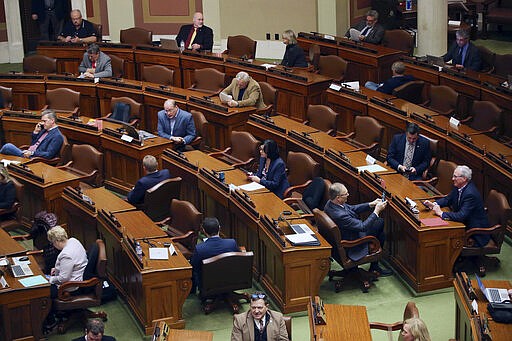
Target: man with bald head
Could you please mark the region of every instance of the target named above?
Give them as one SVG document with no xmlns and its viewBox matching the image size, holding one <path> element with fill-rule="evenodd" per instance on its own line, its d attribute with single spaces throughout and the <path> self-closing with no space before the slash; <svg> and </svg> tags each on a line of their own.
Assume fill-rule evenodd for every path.
<svg viewBox="0 0 512 341">
<path fill-rule="evenodd" d="M 185 49 L 197 51 L 211 51 L 213 46 L 213 33 L 212 29 L 204 25 L 204 18 L 202 12 L 195 12 L 193 18 L 193 24 L 184 25 L 181 27 L 176 39 L 178 46 L 180 46 L 181 42 L 184 42 Z"/>
<path fill-rule="evenodd" d="M 179 108 L 174 100 L 169 99 L 164 102 L 164 110 L 158 111 L 158 135 L 171 140 L 174 144 L 176 150 L 183 150 L 185 146 L 194 140 L 196 133 L 193 117 L 190 113 Z"/>
<path fill-rule="evenodd" d="M 97 41 L 96 32 L 91 22 L 83 19 L 82 16 L 81 11 L 77 9 L 73 9 L 70 14 L 70 21 L 65 24 L 61 32 L 58 37 L 58 40 L 63 42 L 80 43 L 92 43 Z"/>
</svg>

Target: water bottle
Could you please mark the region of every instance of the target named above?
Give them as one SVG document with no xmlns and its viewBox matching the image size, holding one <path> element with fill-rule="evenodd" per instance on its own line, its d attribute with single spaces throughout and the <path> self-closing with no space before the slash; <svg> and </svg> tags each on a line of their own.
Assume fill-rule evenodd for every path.
<svg viewBox="0 0 512 341">
<path fill-rule="evenodd" d="M 412 8 L 412 0 L 406 0 L 406 10 L 411 10 Z"/>
<path fill-rule="evenodd" d="M 143 254 L 142 248 L 140 244 L 141 243 L 137 241 L 135 245 L 135 249 L 137 256 L 140 260 L 142 260 Z"/>
<path fill-rule="evenodd" d="M 182 41 L 180 43 L 180 51 L 183 52 L 185 48 L 185 43 L 186 42 Z"/>
</svg>

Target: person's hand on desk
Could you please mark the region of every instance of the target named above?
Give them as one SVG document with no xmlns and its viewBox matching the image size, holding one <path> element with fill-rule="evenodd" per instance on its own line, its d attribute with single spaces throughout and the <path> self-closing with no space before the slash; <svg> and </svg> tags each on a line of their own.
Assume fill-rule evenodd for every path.
<svg viewBox="0 0 512 341">
<path fill-rule="evenodd" d="M 33 152 L 28 150 L 24 150 L 23 153 L 23 157 L 28 158 L 30 158 L 33 154 Z"/>
<path fill-rule="evenodd" d="M 201 45 L 196 43 L 195 43 L 191 45 L 193 51 L 194 50 L 199 50 L 201 49 Z"/>
<path fill-rule="evenodd" d="M 76 36 L 74 37 L 72 37 L 70 41 L 74 43 L 81 43 L 83 42 L 82 39 Z"/>
<path fill-rule="evenodd" d="M 183 144 L 185 142 L 184 138 L 180 137 L 171 136 L 170 139 L 173 143 L 179 144 Z"/>
<path fill-rule="evenodd" d="M 260 183 L 260 178 L 258 176 L 252 175 L 248 175 L 248 179 L 254 182 L 259 183 Z"/>
<path fill-rule="evenodd" d="M 360 35 L 359 38 L 360 41 L 364 41 L 365 40 L 365 36 L 364 35 Z"/>
<path fill-rule="evenodd" d="M 432 202 L 427 200 L 423 202 L 424 205 L 431 210 L 433 210 L 435 214 L 441 217 L 442 217 L 442 215 L 443 211 L 442 211 L 440 206 L 435 202 Z"/>
<path fill-rule="evenodd" d="M 238 107 L 238 105 L 239 105 L 237 101 L 233 100 L 232 100 L 228 102 L 227 101 L 227 105 L 231 107 Z"/>
<path fill-rule="evenodd" d="M 87 71 L 85 72 L 93 74 L 95 73 L 95 68 L 89 68 L 85 70 Z"/>
<path fill-rule="evenodd" d="M 87 71 L 82 75 L 86 78 L 94 78 L 94 73 L 92 73 Z"/>
<path fill-rule="evenodd" d="M 380 201 L 375 205 L 374 212 L 377 216 L 384 210 L 387 205 L 387 201 L 383 201 L 380 199 L 376 199 L 376 201 Z"/>
</svg>

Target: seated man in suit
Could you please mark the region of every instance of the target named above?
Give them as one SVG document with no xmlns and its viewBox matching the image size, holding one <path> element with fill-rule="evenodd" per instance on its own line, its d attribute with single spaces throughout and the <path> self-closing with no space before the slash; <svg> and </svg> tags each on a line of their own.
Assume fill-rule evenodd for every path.
<svg viewBox="0 0 512 341">
<path fill-rule="evenodd" d="M 387 80 L 382 84 L 378 84 L 374 82 L 368 81 L 365 83 L 365 87 L 372 90 L 376 90 L 380 92 L 388 94 L 392 94 L 394 89 L 404 84 L 414 80 L 414 77 L 411 75 L 404 75 L 405 71 L 405 66 L 403 62 L 398 61 L 393 63 L 391 68 L 392 70 L 392 77 Z"/>
<path fill-rule="evenodd" d="M 248 73 L 241 71 L 236 76 L 232 81 L 230 85 L 222 91 L 224 94 L 232 96 L 232 100 L 226 103 L 231 107 L 241 107 L 254 106 L 258 109 L 262 109 L 265 107 L 265 103 L 263 101 L 263 97 L 259 83 L 250 77 Z"/>
<path fill-rule="evenodd" d="M 360 31 L 359 40 L 364 42 L 376 44 L 380 44 L 383 39 L 385 31 L 383 27 L 378 23 L 379 14 L 376 10 L 371 10 L 366 13 L 365 19 L 353 27 L 356 30 Z M 350 38 L 350 28 L 345 35 L 346 38 Z"/>
<path fill-rule="evenodd" d="M 483 201 L 481 196 L 473 182 L 471 182 L 472 174 L 472 170 L 467 166 L 463 165 L 459 165 L 454 171 L 452 178 L 454 186 L 453 190 L 445 197 L 437 200 L 433 203 L 425 200 L 424 205 L 433 210 L 435 214 L 439 216 L 444 220 L 450 220 L 464 223 L 467 229 L 478 227 L 483 228 L 489 227 L 488 217 L 485 211 Z M 490 240 L 490 236 L 486 235 L 474 235 L 474 242 L 476 246 L 485 247 Z M 451 207 L 451 212 L 443 212 L 440 207 Z"/>
<path fill-rule="evenodd" d="M 251 295 L 250 310 L 246 312 L 238 314 L 234 316 L 232 333 L 231 336 L 231 341 L 248 341 L 257 340 L 288 341 L 288 334 L 283 317 L 283 315 L 279 312 L 268 309 L 269 302 L 265 293 L 258 292 Z"/>
<path fill-rule="evenodd" d="M 186 145 L 193 141 L 196 135 L 196 131 L 192 114 L 179 108 L 176 104 L 175 100 L 169 99 L 164 102 L 164 110 L 159 111 L 157 115 L 158 117 L 158 123 L 157 125 L 158 135 L 164 138 L 170 139 L 174 143 L 175 149 L 182 150 L 184 149 Z"/>
<path fill-rule="evenodd" d="M 415 123 L 408 123 L 405 133 L 395 135 L 388 149 L 387 162 L 391 167 L 401 173 L 410 180 L 417 180 L 422 178 L 422 174 L 429 166 L 431 158 L 430 143 L 426 138 L 419 135 L 420 127 Z"/>
<path fill-rule="evenodd" d="M 143 159 L 143 167 L 145 171 L 146 175 L 139 179 L 132 190 L 128 193 L 127 197 L 127 201 L 134 205 L 143 203 L 145 194 L 147 190 L 154 186 L 162 181 L 170 178 L 170 173 L 168 169 L 164 169 L 159 171 L 157 170 L 158 164 L 157 160 L 154 156 L 150 155 L 146 155 Z"/>
<path fill-rule="evenodd" d="M 477 47 L 469 41 L 469 32 L 462 29 L 456 30 L 456 40 L 451 46 L 447 53 L 443 56 L 444 62 L 449 62 L 451 60 L 453 65 L 458 69 L 466 68 L 475 71 L 480 71 L 481 65 L 481 60 L 479 51 Z"/>
<path fill-rule="evenodd" d="M 219 236 L 220 226 L 218 218 L 208 217 L 203 220 L 202 229 L 208 239 L 202 243 L 196 245 L 196 247 L 191 259 L 191 263 L 193 267 L 193 283 L 191 292 L 195 293 L 196 289 L 201 283 L 201 268 L 203 260 L 227 252 L 236 252 L 240 251 L 239 247 L 234 239 L 224 239 Z"/>
<path fill-rule="evenodd" d="M 85 331 L 86 335 L 84 336 L 73 339 L 72 341 L 117 341 L 114 337 L 104 335 L 104 324 L 102 320 L 98 318 L 89 319 L 86 326 Z"/>
<path fill-rule="evenodd" d="M 13 155 L 26 158 L 37 157 L 41 157 L 47 159 L 51 159 L 57 156 L 59 153 L 64 140 L 63 136 L 60 131 L 56 123 L 57 121 L 57 117 L 55 111 L 48 109 L 42 112 L 41 121 L 37 123 L 32 134 L 32 140 L 31 144 L 27 150 L 23 150 L 10 143 L 5 144 L 0 150 L 0 154 Z"/>
<path fill-rule="evenodd" d="M 379 198 L 371 202 L 354 205 L 347 204 L 347 200 L 349 195 L 347 188 L 341 183 L 333 183 L 329 188 L 329 196 L 330 200 L 325 205 L 324 211 L 337 225 L 340 229 L 343 240 L 355 240 L 369 235 L 374 236 L 378 239 L 382 247 L 384 247 L 385 236 L 384 229 L 384 220 L 379 215 L 387 205 L 387 201 L 383 201 Z M 361 245 L 358 247 L 351 248 L 348 253 L 348 257 L 356 261 L 362 258 L 368 254 L 368 245 Z M 371 263 L 370 270 L 380 276 L 389 276 L 393 274 L 392 270 L 385 269 L 380 267 L 377 261 Z M 369 210 L 373 207 L 373 212 L 364 221 L 358 218 L 359 214 Z"/>
<path fill-rule="evenodd" d="M 96 32 L 91 22 L 83 19 L 82 16 L 81 11 L 77 9 L 73 9 L 70 14 L 71 21 L 67 22 L 64 26 L 61 33 L 58 35 L 58 40 L 63 42 L 82 43 L 92 43 L 97 41 Z"/>
<path fill-rule="evenodd" d="M 84 53 L 82 61 L 79 67 L 79 71 L 82 73 L 83 77 L 89 78 L 93 78 L 112 77 L 112 71 L 111 58 L 106 54 L 102 52 L 97 44 L 93 43 L 88 47 L 86 52 Z"/>
<path fill-rule="evenodd" d="M 203 25 L 204 19 L 203 14 L 199 12 L 195 12 L 193 18 L 193 24 L 184 25 L 181 27 L 176 39 L 178 46 L 181 46 L 181 42 L 184 42 L 185 49 L 189 49 L 197 51 L 211 51 L 213 46 L 213 30 L 207 26 Z"/>
</svg>

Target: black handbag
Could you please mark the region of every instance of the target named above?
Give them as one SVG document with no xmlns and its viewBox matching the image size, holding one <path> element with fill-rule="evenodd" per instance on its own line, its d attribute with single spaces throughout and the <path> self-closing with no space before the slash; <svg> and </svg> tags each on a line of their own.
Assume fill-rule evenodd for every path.
<svg viewBox="0 0 512 341">
<path fill-rule="evenodd" d="M 495 322 L 502 323 L 512 323 L 512 304 L 510 300 L 500 303 L 488 303 L 488 311 L 491 316 Z"/>
</svg>

